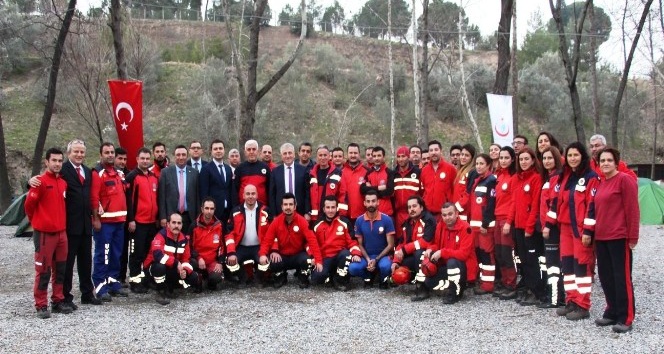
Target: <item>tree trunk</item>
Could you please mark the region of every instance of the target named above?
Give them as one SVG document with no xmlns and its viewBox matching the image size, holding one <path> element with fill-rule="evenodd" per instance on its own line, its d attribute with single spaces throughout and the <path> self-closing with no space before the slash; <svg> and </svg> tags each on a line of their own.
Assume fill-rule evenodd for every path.
<svg viewBox="0 0 664 354">
<path fill-rule="evenodd" d="M 127 80 L 127 72 L 124 51 L 122 25 L 122 9 L 120 0 L 111 0 L 109 24 L 108 24 L 111 29 L 113 37 L 113 43 L 115 51 L 116 62 L 118 79 L 123 80 Z"/>
<path fill-rule="evenodd" d="M 0 112 L 0 214 L 3 214 L 10 205 L 12 197 L 12 189 L 9 181 L 6 145 L 3 126 L 1 111 Z"/>
<path fill-rule="evenodd" d="M 517 51 L 517 15 L 516 11 L 517 5 L 517 0 L 513 0 L 512 15 L 512 48 L 515 48 L 511 52 L 511 66 L 512 90 L 513 98 L 512 96 L 513 108 L 513 123 L 514 135 L 518 134 L 519 120 L 518 101 L 519 103 L 518 94 L 518 76 L 517 59 L 516 55 Z"/>
<path fill-rule="evenodd" d="M 585 143 L 585 132 L 578 89 L 576 83 L 580 53 L 580 45 L 583 28 L 588 7 L 592 5 L 592 0 L 587 0 L 581 14 L 579 19 L 576 24 L 575 32 L 574 45 L 572 51 L 572 58 L 570 58 L 565 31 L 565 26 L 561 14 L 562 0 L 558 0 L 556 5 L 553 4 L 553 0 L 549 0 L 551 11 L 558 31 L 559 43 L 559 51 L 561 55 L 564 67 L 573 110 L 573 114 L 572 118 L 575 128 L 577 137 L 577 141 Z"/>
<path fill-rule="evenodd" d="M 598 93 L 597 62 L 596 49 L 597 51 L 597 41 L 595 36 L 596 26 L 594 19 L 594 5 L 588 8 L 588 19 L 591 23 L 590 30 L 591 34 L 590 41 L 590 72 L 592 83 L 592 104 L 594 128 L 594 132 L 595 134 L 599 133 L 601 124 L 600 117 L 600 106 Z"/>
<path fill-rule="evenodd" d="M 510 68 L 510 45 L 509 41 L 510 37 L 510 27 L 512 15 L 512 8 L 514 0 L 501 0 L 501 15 L 498 28 L 497 39 L 498 61 L 495 80 L 493 89 L 493 93 L 503 95 L 507 94 Z"/>
<path fill-rule="evenodd" d="M 413 7 L 411 22 L 413 32 L 412 35 L 413 44 L 412 45 L 413 67 L 414 101 L 415 123 L 417 145 L 421 146 L 426 143 L 423 138 L 422 131 L 421 110 L 420 95 L 421 91 L 420 87 L 419 66 L 418 39 L 417 17 L 415 9 L 416 7 L 416 0 L 412 0 L 412 9 Z"/>
<path fill-rule="evenodd" d="M 392 42 L 391 29 L 392 31 L 392 0 L 388 0 L 388 46 L 389 68 L 389 80 L 390 102 L 390 143 L 392 160 L 394 161 L 395 155 L 395 137 L 396 123 L 395 108 L 394 85 L 393 55 Z"/>
<path fill-rule="evenodd" d="M 468 97 L 466 88 L 464 67 L 463 60 L 463 54 L 464 50 L 463 45 L 463 34 L 462 26 L 463 16 L 460 10 L 458 17 L 459 47 L 459 65 L 461 76 L 461 98 L 462 108 L 466 110 L 466 114 L 471 123 L 471 127 L 479 149 L 479 152 L 484 152 L 483 147 L 478 127 L 473 115 Z"/>
<path fill-rule="evenodd" d="M 631 48 L 624 67 L 616 98 L 614 102 L 611 118 L 611 143 L 614 147 L 618 145 L 618 120 L 622 98 L 625 90 L 630 69 L 634 54 L 645 22 L 651 5 L 654 0 L 649 0 L 645 3 L 644 7 Z"/>
<path fill-rule="evenodd" d="M 52 58 L 48 85 L 47 98 L 41 123 L 39 132 L 36 141 L 33 157 L 31 163 L 32 168 L 31 175 L 37 175 L 41 171 L 42 161 L 42 156 L 55 104 L 57 82 L 64 45 L 74 14 L 77 0 L 70 0 L 60 29 L 55 44 L 54 52 Z"/>
<path fill-rule="evenodd" d="M 422 62 L 420 66 L 421 93 L 420 100 L 420 108 L 421 106 L 420 114 L 421 126 L 420 133 L 422 142 L 417 141 L 419 147 L 429 142 L 429 120 L 427 112 L 428 103 L 430 98 L 429 75 L 429 69 L 428 46 L 430 38 L 428 20 L 429 0 L 423 0 L 423 9 L 422 18 L 424 35 L 422 37 Z"/>
<path fill-rule="evenodd" d="M 653 142 L 651 168 L 651 174 L 650 178 L 655 181 L 655 171 L 657 155 L 657 146 L 659 115 L 658 109 L 657 90 L 657 75 L 656 70 L 652 70 L 651 75 L 653 94 L 654 117 L 653 138 Z M 654 67 L 656 67 L 656 63 L 654 59 L 653 29 L 652 22 L 652 14 L 648 14 L 649 34 L 649 48 L 650 60 Z"/>
</svg>

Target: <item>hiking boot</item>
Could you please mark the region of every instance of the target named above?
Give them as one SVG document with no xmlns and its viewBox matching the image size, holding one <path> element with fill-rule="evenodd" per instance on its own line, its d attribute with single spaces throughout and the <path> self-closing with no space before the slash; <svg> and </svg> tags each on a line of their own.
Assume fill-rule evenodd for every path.
<svg viewBox="0 0 664 354">
<path fill-rule="evenodd" d="M 133 293 L 140 294 L 144 294 L 148 292 L 148 289 L 140 283 L 131 283 L 130 286 L 130 291 Z"/>
<path fill-rule="evenodd" d="M 521 302 L 518 303 L 522 306 L 530 306 L 537 305 L 541 303 L 539 299 L 532 292 L 528 292 Z"/>
<path fill-rule="evenodd" d="M 164 306 L 170 304 L 170 300 L 167 298 L 166 297 L 164 291 L 158 291 L 156 294 L 156 295 L 155 299 L 157 303 Z"/>
<path fill-rule="evenodd" d="M 41 319 L 47 319 L 51 317 L 51 314 L 47 307 L 41 307 L 36 309 L 36 316 Z"/>
<path fill-rule="evenodd" d="M 415 296 L 411 297 L 411 301 L 413 302 L 417 302 L 425 300 L 429 298 L 430 297 L 430 293 L 428 289 L 424 288 L 424 286 L 418 286 L 416 290 Z"/>
<path fill-rule="evenodd" d="M 494 297 L 498 298 L 505 293 L 510 291 L 510 289 L 503 287 L 499 288 L 494 288 L 494 290 L 492 293 L 492 297 Z"/>
<path fill-rule="evenodd" d="M 516 290 L 507 290 L 499 296 L 500 300 L 511 300 L 516 299 L 518 295 Z"/>
<path fill-rule="evenodd" d="M 99 299 L 93 296 L 92 297 L 82 298 L 81 300 L 81 304 L 102 305 L 102 301 Z"/>
<path fill-rule="evenodd" d="M 632 327 L 631 325 L 627 325 L 622 323 L 617 323 L 612 326 L 612 328 L 613 332 L 618 333 L 625 333 L 631 331 Z"/>
<path fill-rule="evenodd" d="M 555 304 L 550 301 L 544 301 L 537 305 L 538 308 L 544 309 L 557 308 L 563 306 L 565 305 L 563 304 L 559 304 L 557 303 Z"/>
<path fill-rule="evenodd" d="M 449 305 L 454 304 L 459 301 L 460 297 L 455 294 L 449 294 L 443 298 L 443 304 Z"/>
<path fill-rule="evenodd" d="M 114 297 L 128 297 L 128 293 L 126 289 L 122 288 L 121 289 L 115 290 L 109 290 L 109 294 Z"/>
<path fill-rule="evenodd" d="M 389 283 L 386 281 L 381 281 L 379 284 L 379 289 L 384 290 L 388 290 L 389 288 Z"/>
<path fill-rule="evenodd" d="M 63 302 L 59 302 L 57 303 L 53 303 L 51 312 L 56 313 L 69 314 L 73 312 L 72 308 L 68 306 Z"/>
<path fill-rule="evenodd" d="M 565 307 L 561 307 L 556 310 L 556 314 L 559 316 L 565 316 L 569 313 L 570 313 L 576 309 L 576 304 L 572 302 L 570 302 L 566 304 Z"/>
<path fill-rule="evenodd" d="M 287 284 L 287 275 L 285 272 L 284 274 L 279 276 L 274 279 L 273 286 L 276 289 L 278 289 L 282 287 L 286 284 Z"/>
<path fill-rule="evenodd" d="M 606 318 L 602 317 L 604 318 L 598 318 L 594 321 L 596 325 L 601 327 L 610 326 L 617 324 L 617 321 L 612 319 Z"/>
<path fill-rule="evenodd" d="M 66 300 L 65 305 L 69 307 L 74 311 L 78 310 L 78 306 L 76 305 L 71 301 L 67 301 Z"/>
<path fill-rule="evenodd" d="M 583 319 L 589 318 L 589 311 L 578 306 L 577 305 L 575 310 L 566 314 L 566 319 L 568 320 L 575 321 Z"/>
<path fill-rule="evenodd" d="M 491 293 L 491 291 L 488 291 L 480 287 L 476 287 L 473 289 L 473 293 L 476 295 L 486 295 Z"/>
</svg>

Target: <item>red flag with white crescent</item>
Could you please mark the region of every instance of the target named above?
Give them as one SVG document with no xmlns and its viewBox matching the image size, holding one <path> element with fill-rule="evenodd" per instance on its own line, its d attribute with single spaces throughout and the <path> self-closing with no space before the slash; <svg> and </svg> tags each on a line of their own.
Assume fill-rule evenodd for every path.
<svg viewBox="0 0 664 354">
<path fill-rule="evenodd" d="M 136 156 L 138 151 L 144 144 L 143 138 L 142 105 L 142 81 L 122 80 L 108 80 L 112 104 L 112 112 L 120 146 L 127 150 L 127 167 L 133 170 L 137 165 Z"/>
</svg>

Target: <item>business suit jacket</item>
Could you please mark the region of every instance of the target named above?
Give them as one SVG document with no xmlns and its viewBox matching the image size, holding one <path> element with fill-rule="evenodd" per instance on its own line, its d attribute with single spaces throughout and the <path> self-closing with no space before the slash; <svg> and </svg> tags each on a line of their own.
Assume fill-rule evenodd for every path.
<svg viewBox="0 0 664 354">
<path fill-rule="evenodd" d="M 293 165 L 294 169 L 293 180 L 297 205 L 297 211 L 300 215 L 304 215 L 310 211 L 309 178 L 306 167 L 294 161 Z M 285 168 L 284 163 L 273 169 L 271 173 L 269 202 L 270 208 L 270 215 L 274 217 L 281 214 L 281 198 L 286 193 Z"/>
<path fill-rule="evenodd" d="M 223 166 L 226 176 L 225 181 L 223 174 L 219 171 L 218 164 L 213 160 L 203 167 L 199 176 L 199 195 L 200 201 L 207 197 L 212 197 L 215 201 L 215 216 L 225 225 L 228 220 L 232 206 L 232 196 L 236 194 L 233 179 L 233 173 L 230 165 L 224 162 Z"/>
<path fill-rule="evenodd" d="M 62 165 L 61 173 L 62 177 L 67 183 L 67 188 L 65 201 L 66 207 L 66 231 L 68 236 L 92 236 L 90 196 L 92 177 L 91 171 L 86 165 L 80 165 L 85 175 L 85 182 L 81 184 L 78 173 L 72 163 L 68 161 Z"/>
<path fill-rule="evenodd" d="M 179 192 L 177 175 L 178 171 L 176 165 L 172 165 L 161 171 L 161 175 L 159 179 L 158 193 L 159 211 L 159 219 L 168 219 L 168 216 L 175 212 L 178 212 Z M 193 223 L 199 212 L 199 197 L 198 193 L 199 177 L 197 170 L 187 165 L 185 169 L 187 175 L 186 180 L 186 195 L 187 213 Z"/>
<path fill-rule="evenodd" d="M 200 160 L 201 166 L 201 172 L 203 168 L 204 167 L 211 161 L 207 161 L 203 159 Z M 192 159 L 191 158 L 187 160 L 186 164 L 189 166 L 193 167 Z"/>
</svg>

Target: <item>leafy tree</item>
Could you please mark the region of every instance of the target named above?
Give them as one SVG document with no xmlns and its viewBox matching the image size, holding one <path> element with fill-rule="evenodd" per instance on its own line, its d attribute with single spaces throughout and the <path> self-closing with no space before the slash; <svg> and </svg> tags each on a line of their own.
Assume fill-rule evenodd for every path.
<svg viewBox="0 0 664 354">
<path fill-rule="evenodd" d="M 335 0 L 334 4 L 326 8 L 321 19 L 320 23 L 319 23 L 323 31 L 328 32 L 333 32 L 334 28 L 338 28 L 341 27 L 345 20 L 345 11 L 343 7 L 339 4 L 338 0 Z"/>
<path fill-rule="evenodd" d="M 278 21 L 280 26 L 290 26 L 292 20 L 295 13 L 291 5 L 287 3 L 278 16 Z"/>
<path fill-rule="evenodd" d="M 441 0 L 433 0 L 429 5 L 429 31 L 434 45 L 444 48 L 448 48 L 458 41 L 458 21 L 459 11 L 463 14 L 462 28 L 470 30 L 468 26 L 469 21 L 464 10 L 455 3 Z M 422 22 L 422 16 L 419 17 L 418 22 L 419 29 L 423 27 Z M 473 29 L 478 31 L 479 36 L 479 30 L 476 25 Z M 420 34 L 426 33 L 422 30 Z"/>
<path fill-rule="evenodd" d="M 232 22 L 241 18 L 245 26 L 249 26 L 251 24 L 254 13 L 254 6 L 252 1 L 248 0 L 229 0 L 229 16 Z M 208 10 L 207 16 L 209 20 L 223 22 L 226 20 L 221 3 L 213 4 L 212 8 Z M 262 27 L 268 26 L 272 18 L 272 12 L 268 4 L 259 22 Z"/>
<path fill-rule="evenodd" d="M 363 36 L 374 38 L 383 37 L 387 35 L 387 26 L 388 4 L 388 0 L 368 0 L 357 15 L 353 16 L 354 27 L 358 29 Z M 402 37 L 406 35 L 410 24 L 411 13 L 405 0 L 392 0 L 392 37 Z"/>
</svg>

